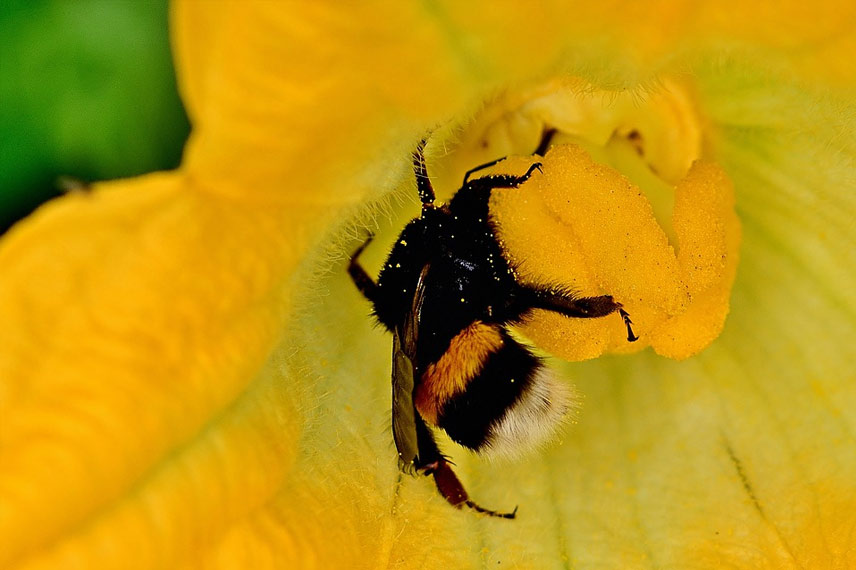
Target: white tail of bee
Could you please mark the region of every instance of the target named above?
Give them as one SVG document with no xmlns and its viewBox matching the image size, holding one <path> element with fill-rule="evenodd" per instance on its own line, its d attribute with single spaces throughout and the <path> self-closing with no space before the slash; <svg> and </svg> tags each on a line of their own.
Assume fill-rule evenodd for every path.
<svg viewBox="0 0 856 570">
<path fill-rule="evenodd" d="M 554 372 L 546 367 L 540 367 L 521 396 L 490 429 L 486 444 L 483 450 L 489 458 L 517 458 L 548 443 L 555 438 L 560 428 L 579 407 L 579 398 L 571 385 L 556 376 Z"/>
</svg>

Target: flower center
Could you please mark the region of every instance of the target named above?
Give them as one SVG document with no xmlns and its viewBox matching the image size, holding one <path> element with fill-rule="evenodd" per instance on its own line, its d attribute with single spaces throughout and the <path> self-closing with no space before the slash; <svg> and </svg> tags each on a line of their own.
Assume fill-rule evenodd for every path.
<svg viewBox="0 0 856 570">
<path fill-rule="evenodd" d="M 561 357 L 576 361 L 609 352 L 631 352 L 651 345 L 658 354 L 683 359 L 705 348 L 722 331 L 736 269 L 739 231 L 731 183 L 720 167 L 705 159 L 705 127 L 687 86 L 666 80 L 657 91 L 646 95 L 597 91 L 577 81 L 557 81 L 527 92 L 504 95 L 484 108 L 461 133 L 446 156 L 432 164 L 435 186 L 449 196 L 459 187 L 464 171 L 503 156 L 511 157 L 480 174 L 524 172 L 537 158 L 544 170 L 518 189 L 494 191 L 491 207 L 502 243 L 522 282 L 567 289 L 580 296 L 612 295 L 630 314 L 641 341 L 629 344 L 620 318 L 573 319 L 537 310 L 521 329 L 535 344 Z M 543 158 L 531 156 L 536 150 Z"/>
</svg>

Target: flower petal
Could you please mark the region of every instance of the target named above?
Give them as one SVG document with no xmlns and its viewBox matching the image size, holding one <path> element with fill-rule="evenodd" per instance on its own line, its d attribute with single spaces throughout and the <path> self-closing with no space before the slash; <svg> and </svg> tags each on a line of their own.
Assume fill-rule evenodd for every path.
<svg viewBox="0 0 856 570">
<path fill-rule="evenodd" d="M 356 201 L 369 185 L 388 180 L 384 157 L 405 155 L 428 121 L 461 107 L 473 89 L 447 57 L 443 34 L 419 19 L 425 14 L 415 5 L 392 11 L 378 5 L 356 5 L 345 11 L 329 5 L 302 5 L 296 11 L 275 3 L 179 2 L 173 12 L 180 64 L 179 83 L 186 94 L 194 131 L 186 152 L 184 168 L 219 191 L 250 198 L 280 199 L 297 193 L 323 203 L 330 198 L 320 190 L 328 189 L 341 201 Z M 429 98 L 421 85 L 432 85 Z"/>
<path fill-rule="evenodd" d="M 428 125 L 473 109 L 492 89 L 538 78 L 560 66 L 565 73 L 584 76 L 599 84 L 634 86 L 640 81 L 656 81 L 655 73 L 670 65 L 675 53 L 710 48 L 741 46 L 765 53 L 779 65 L 796 65 L 769 48 L 798 51 L 801 62 L 820 61 L 810 56 L 826 38 L 845 36 L 855 28 L 856 8 L 840 2 L 816 3 L 808 10 L 803 3 L 787 2 L 773 9 L 765 5 L 699 5 L 695 2 L 648 4 L 634 8 L 616 1 L 571 5 L 560 2 L 539 11 L 522 9 L 517 2 L 417 5 L 401 4 L 393 11 L 383 2 L 364 2 L 346 9 L 320 4 L 293 9 L 274 3 L 213 3 L 188 0 L 177 2 L 173 11 L 180 84 L 195 129 L 186 153 L 185 167 L 219 191 L 244 196 L 281 196 L 290 188 L 308 191 L 329 185 L 350 200 L 368 191 L 365 184 L 383 179 L 384 156 L 403 156 Z M 801 64 L 822 76 L 821 66 Z M 354 180 L 366 181 L 354 193 Z M 812 18 L 799 19 L 807 9 Z M 367 173 L 368 164 L 381 165 Z M 769 23 L 759 29 L 758 20 Z"/>
<path fill-rule="evenodd" d="M 179 174 L 161 174 L 96 187 L 91 194 L 57 200 L 14 229 L 2 242 L 0 261 L 4 269 L 0 293 L 1 333 L 0 375 L 3 379 L 0 489 L 4 566 L 25 559 L 36 566 L 57 567 L 82 558 L 90 565 L 109 564 L 115 550 L 133 558 L 137 567 L 147 567 L 221 528 L 239 512 L 248 512 L 276 485 L 293 460 L 301 417 L 278 394 L 264 363 L 280 335 L 280 324 L 290 303 L 279 293 L 297 262 L 295 228 L 281 212 L 244 207 L 233 201 L 215 198 Z"/>
</svg>

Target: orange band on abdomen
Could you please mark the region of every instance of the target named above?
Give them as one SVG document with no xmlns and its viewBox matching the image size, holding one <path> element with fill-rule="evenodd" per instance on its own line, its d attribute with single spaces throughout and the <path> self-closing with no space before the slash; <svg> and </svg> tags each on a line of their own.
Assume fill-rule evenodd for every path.
<svg viewBox="0 0 856 570">
<path fill-rule="evenodd" d="M 464 329 L 451 340 L 449 347 L 438 361 L 428 366 L 423 374 L 414 394 L 414 404 L 419 413 L 427 422 L 436 425 L 443 405 L 452 397 L 464 391 L 468 382 L 481 371 L 488 356 L 502 347 L 503 341 L 499 328 L 493 325 L 488 325 L 480 321 L 474 321 L 471 325 Z"/>
</svg>

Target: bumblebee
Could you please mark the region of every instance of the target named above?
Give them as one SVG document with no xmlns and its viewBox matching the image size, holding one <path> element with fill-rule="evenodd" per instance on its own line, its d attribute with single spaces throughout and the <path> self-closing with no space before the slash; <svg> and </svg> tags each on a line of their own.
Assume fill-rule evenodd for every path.
<svg viewBox="0 0 856 570">
<path fill-rule="evenodd" d="M 523 284 L 516 279 L 514 268 L 499 243 L 488 204 L 493 189 L 515 188 L 526 182 L 542 164 L 536 161 L 521 175 L 493 174 L 472 179 L 472 175 L 503 160 L 496 160 L 467 171 L 461 187 L 446 205 L 437 205 L 424 154 L 426 140 L 421 140 L 413 154 L 413 165 L 422 214 L 408 223 L 399 236 L 375 282 L 359 263 L 359 255 L 370 242 L 371 236 L 351 256 L 348 271 L 359 291 L 371 302 L 377 320 L 392 333 L 392 431 L 402 470 L 433 476 L 438 491 L 450 504 L 498 517 L 514 518 L 517 511 L 501 512 L 483 508 L 470 499 L 447 457 L 439 450 L 431 428 L 443 429 L 453 441 L 474 451 L 505 454 L 536 446 L 551 436 L 573 403 L 572 390 L 552 375 L 539 357 L 509 334 L 508 327 L 524 320 L 532 309 L 546 309 L 573 318 L 598 318 L 618 312 L 627 327 L 628 341 L 636 341 L 627 312 L 611 296 L 579 297 L 554 286 Z M 536 153 L 546 151 L 548 132 Z"/>
</svg>

